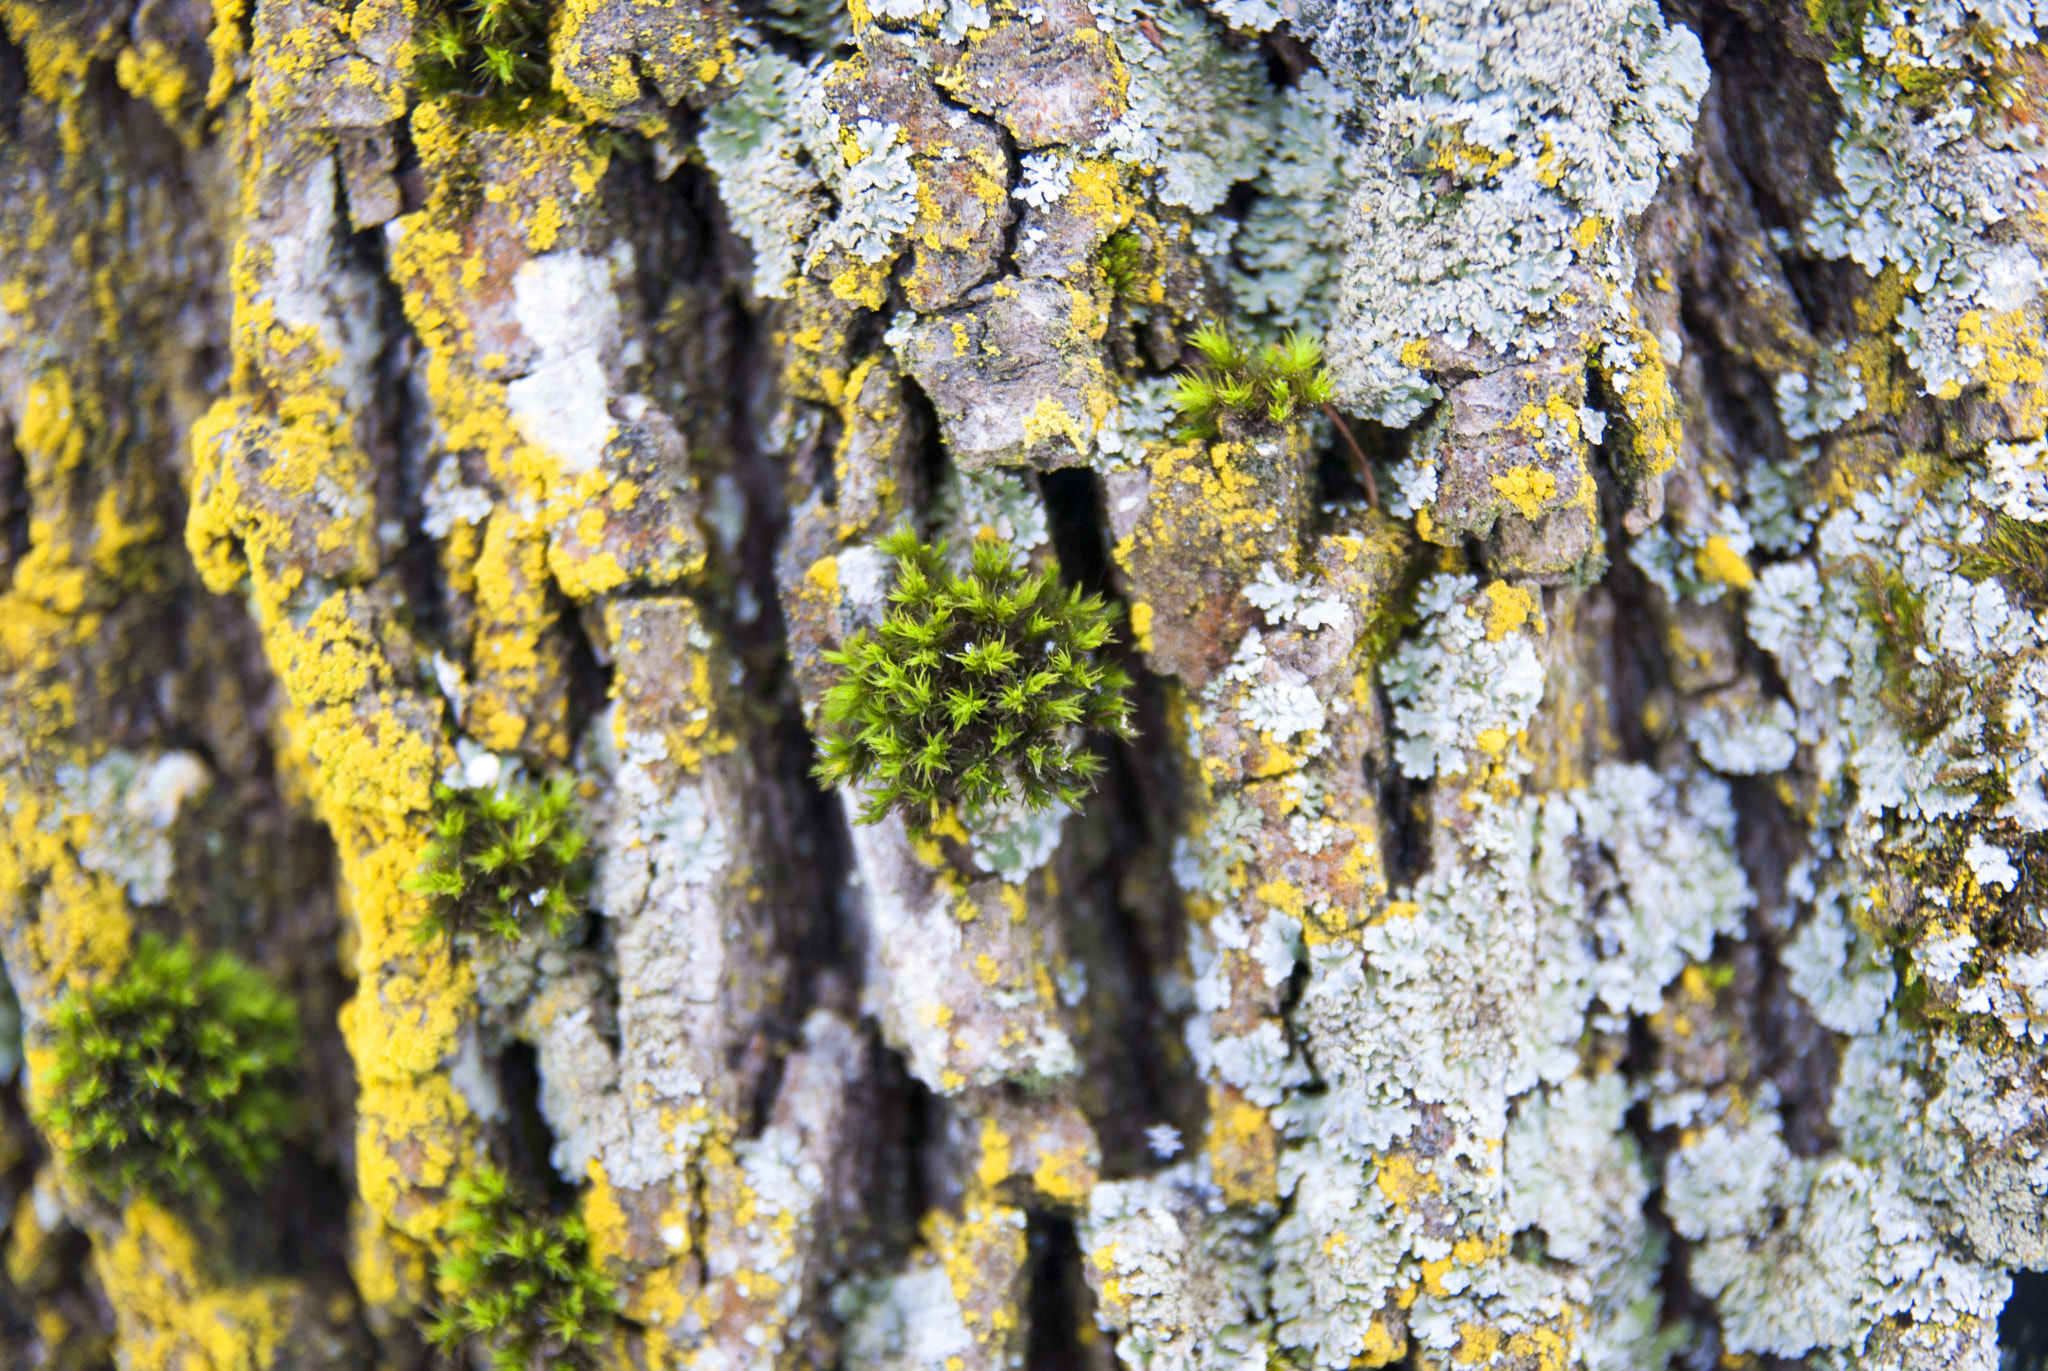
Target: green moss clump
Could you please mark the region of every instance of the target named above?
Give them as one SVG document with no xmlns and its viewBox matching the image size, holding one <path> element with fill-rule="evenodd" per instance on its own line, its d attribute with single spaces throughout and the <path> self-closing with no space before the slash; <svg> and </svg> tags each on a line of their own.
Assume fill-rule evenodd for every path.
<svg viewBox="0 0 2048 1371">
<path fill-rule="evenodd" d="M 419 30 L 414 76 L 427 95 L 455 95 L 475 100 L 492 112 L 511 112 L 549 95 L 548 44 L 548 5 L 538 0 L 456 0 L 435 6 Z"/>
<path fill-rule="evenodd" d="M 1914 590 L 1897 570 L 1860 558 L 1856 568 L 1858 608 L 1876 633 L 1876 660 L 1881 676 L 1879 698 L 1908 742 L 1922 747 L 1947 729 L 1964 702 L 1968 685 L 1944 655 L 1925 652 L 1924 597 Z"/>
<path fill-rule="evenodd" d="M 1295 331 L 1255 352 L 1218 327 L 1208 324 L 1195 333 L 1191 341 L 1203 362 L 1179 377 L 1173 399 L 1184 420 L 1183 439 L 1216 439 L 1220 421 L 1226 416 L 1255 423 L 1263 419 L 1277 426 L 1291 422 L 1303 408 L 1321 408 L 1330 402 L 1334 385 L 1324 365 L 1321 342 Z"/>
<path fill-rule="evenodd" d="M 543 783 L 504 780 L 488 788 L 435 787 L 434 838 L 419 873 L 406 883 L 408 889 L 430 896 L 430 907 L 414 934 L 421 944 L 466 933 L 517 941 L 540 919 L 551 936 L 560 936 L 581 911 L 581 897 L 588 886 L 587 838 L 571 819 L 572 782 L 566 777 Z"/>
<path fill-rule="evenodd" d="M 588 1232 L 580 1217 L 537 1218 L 525 1211 L 504 1171 L 488 1165 L 451 1187 L 458 1208 L 450 1227 L 450 1247 L 437 1266 L 437 1281 L 447 1301 L 432 1314 L 425 1336 L 437 1349 L 452 1356 L 474 1340 L 488 1348 L 494 1371 L 533 1371 L 552 1366 L 588 1366 L 618 1307 L 613 1283 L 590 1264 Z"/>
<path fill-rule="evenodd" d="M 189 940 L 167 946 L 153 935 L 145 937 L 121 972 L 106 983 L 69 992 L 53 1007 L 49 1029 L 53 1066 L 43 1086 L 43 1120 L 73 1173 L 110 1204 L 140 1192 L 166 1199 L 219 1200 L 223 1177 L 231 1171 L 253 1181 L 274 1159 L 295 1113 L 286 1086 L 301 1049 L 293 1004 L 256 970 L 228 952 L 203 957 Z"/>
<path fill-rule="evenodd" d="M 1983 539 L 1976 544 L 1949 544 L 1958 556 L 1958 571 L 1973 582 L 1996 578 L 2030 610 L 2048 609 L 2048 524 L 2014 519 L 2002 512 L 1989 518 Z"/>
<path fill-rule="evenodd" d="M 1098 253 L 1098 261 L 1115 299 L 1132 299 L 1137 297 L 1140 278 L 1144 270 L 1146 250 L 1143 239 L 1134 231 L 1124 230 L 1107 237 Z"/>
<path fill-rule="evenodd" d="M 898 810 L 918 832 L 949 803 L 976 810 L 1016 797 L 1037 811 L 1054 802 L 1078 805 L 1100 773 L 1101 759 L 1079 747 L 1077 734 L 1098 728 L 1128 739 L 1127 673 L 1096 655 L 1111 638 L 1111 611 L 1100 597 L 1058 588 L 1053 571 L 1028 574 L 1012 546 L 996 538 L 976 541 L 968 574 L 955 576 L 945 565 L 943 543 L 931 546 L 901 530 L 878 544 L 898 564 L 890 612 L 873 632 L 863 629 L 825 658 L 844 672 L 822 702 L 828 731 L 816 774 L 829 785 L 857 784 L 868 794 L 858 821 L 871 824 Z"/>
</svg>

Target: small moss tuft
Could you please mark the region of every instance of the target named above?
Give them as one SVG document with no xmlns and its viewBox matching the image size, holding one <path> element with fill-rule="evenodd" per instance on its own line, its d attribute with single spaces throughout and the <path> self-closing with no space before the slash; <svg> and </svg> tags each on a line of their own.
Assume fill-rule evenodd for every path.
<svg viewBox="0 0 2048 1371">
<path fill-rule="evenodd" d="M 274 1159 L 294 1113 L 286 1083 L 300 1052 L 295 1007 L 261 973 L 227 952 L 203 957 L 189 940 L 167 946 L 153 935 L 145 937 L 120 973 L 102 985 L 70 991 L 53 1008 L 49 1030 L 53 1067 L 44 1085 L 43 1119 L 74 1175 L 111 1204 L 140 1193 L 164 1199 L 219 1200 L 223 1178 L 231 1171 L 253 1181 Z"/>
<path fill-rule="evenodd" d="M 458 1207 L 450 1228 L 450 1244 L 435 1273 L 446 1302 L 433 1312 L 425 1335 L 436 1348 L 453 1359 L 471 1343 L 487 1348 L 494 1371 L 533 1371 L 552 1366 L 589 1366 L 618 1307 L 614 1286 L 590 1261 L 588 1233 L 580 1217 L 534 1217 L 521 1203 L 504 1171 L 488 1165 L 450 1188 Z"/>
<path fill-rule="evenodd" d="M 1973 582 L 1997 578 L 2014 597 L 2036 612 L 2048 608 L 2048 524 L 2014 519 L 2002 512 L 1990 516 L 1983 539 L 1975 544 L 1950 544 L 1958 556 L 1958 571 Z"/>
<path fill-rule="evenodd" d="M 538 916 L 550 934 L 558 937 L 581 911 L 580 899 L 588 883 L 585 835 L 569 817 L 573 786 L 567 777 L 548 782 L 502 781 L 489 788 L 457 789 L 444 785 L 435 786 L 434 838 L 419 873 L 406 884 L 408 889 L 430 896 L 430 908 L 415 932 L 420 944 L 465 933 L 514 941 L 524 936 Z"/>
<path fill-rule="evenodd" d="M 1123 300 L 1136 298 L 1141 276 L 1144 270 L 1146 251 L 1144 241 L 1136 232 L 1126 229 L 1113 234 L 1105 240 L 1098 253 L 1098 261 L 1115 299 Z"/>
<path fill-rule="evenodd" d="M 825 658 L 844 672 L 823 700 L 828 733 L 816 774 L 829 785 L 860 785 L 868 795 L 859 822 L 871 823 L 900 810 L 918 831 L 949 803 L 975 810 L 1016 798 L 1038 811 L 1056 801 L 1077 806 L 1100 772 L 1101 759 L 1079 747 L 1077 734 L 1097 728 L 1128 739 L 1127 675 L 1116 663 L 1098 661 L 1098 651 L 1111 639 L 1111 611 L 1098 596 L 1058 588 L 1053 572 L 1026 573 L 1012 545 L 995 538 L 977 540 L 967 575 L 954 575 L 944 563 L 944 544 L 926 545 L 906 530 L 887 536 L 878 547 L 898 562 L 891 611 L 875 631 L 862 630 Z"/>
<path fill-rule="evenodd" d="M 1925 652 L 1924 599 L 1896 569 L 1861 558 L 1856 568 L 1858 608 L 1876 633 L 1875 659 L 1882 679 L 1878 696 L 1902 734 L 1917 747 L 1937 737 L 1953 721 L 1966 693 L 1966 685 L 1946 657 Z"/>
<path fill-rule="evenodd" d="M 549 95 L 548 44 L 549 6 L 539 0 L 455 0 L 430 7 L 417 39 L 415 73 L 422 90 L 429 95 L 457 95 L 476 102 L 489 114 L 511 114 Z"/>
<path fill-rule="evenodd" d="M 1173 399 L 1184 420 L 1183 439 L 1215 439 L 1225 416 L 1244 422 L 1284 425 L 1295 420 L 1303 410 L 1326 407 L 1333 395 L 1333 383 L 1323 363 L 1323 348 L 1318 340 L 1294 331 L 1254 352 L 1217 325 L 1204 325 L 1190 340 L 1202 363 L 1179 377 Z"/>
</svg>

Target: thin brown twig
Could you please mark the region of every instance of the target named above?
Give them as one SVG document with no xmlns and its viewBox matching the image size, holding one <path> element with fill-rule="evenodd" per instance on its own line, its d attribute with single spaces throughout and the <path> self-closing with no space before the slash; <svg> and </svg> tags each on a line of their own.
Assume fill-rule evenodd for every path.
<svg viewBox="0 0 2048 1371">
<path fill-rule="evenodd" d="M 1367 490 L 1369 507 L 1375 511 L 1380 507 L 1376 481 L 1371 465 L 1343 419 L 1329 402 L 1323 402 L 1322 409 L 1333 423 L 1354 457 Z"/>
</svg>

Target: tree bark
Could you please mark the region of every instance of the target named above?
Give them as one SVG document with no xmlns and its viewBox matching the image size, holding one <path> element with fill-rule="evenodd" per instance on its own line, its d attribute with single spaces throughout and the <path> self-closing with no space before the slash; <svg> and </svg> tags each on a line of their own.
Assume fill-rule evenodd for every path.
<svg viewBox="0 0 2048 1371">
<path fill-rule="evenodd" d="M 1585 0 L 1042 0 L 534 0 L 534 51 L 487 56 L 498 0 L 0 0 L 0 988 L 0 1367 L 412 1367 L 491 1359 L 490 1337 L 434 1353 L 421 1330 L 455 1299 L 464 1179 L 501 1167 L 535 1216 L 579 1216 L 619 1306 L 588 1357 L 600 1366 L 897 1368 L 1996 1367 L 2048 1358 L 2048 861 L 2048 503 L 2041 41 L 2024 6 Z M 960 550 L 988 537 L 1118 605 L 1137 739 L 1088 738 L 1105 767 L 1086 805 L 855 822 L 863 798 L 812 779 L 833 650 L 888 611 L 881 537 L 903 526 Z M 208 1203 L 94 1190 L 49 1115 L 59 1008 L 115 981 L 149 934 L 238 954 L 291 993 L 306 1041 L 280 1160 Z M 566 933 L 421 940 L 438 787 L 569 776 L 593 875 Z M 1226 405 L 1204 432 L 1174 410 L 1205 323 L 1258 350 L 1295 332 L 1323 346 L 1331 405 Z"/>
</svg>

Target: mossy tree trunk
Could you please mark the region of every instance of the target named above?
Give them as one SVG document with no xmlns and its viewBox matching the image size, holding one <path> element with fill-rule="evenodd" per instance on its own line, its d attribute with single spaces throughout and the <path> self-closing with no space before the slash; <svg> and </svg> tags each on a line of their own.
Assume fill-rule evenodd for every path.
<svg viewBox="0 0 2048 1371">
<path fill-rule="evenodd" d="M 1406 0 L 882 0 L 0 0 L 0 1233 L 0 1367 L 424 1367 L 435 1359 L 693 1368 L 1962 1366 L 2041 1365 L 2048 1346 L 2048 1227 L 2048 503 L 2041 39 L 2024 4 Z M 888 612 L 887 535 L 903 527 L 955 554 L 985 540 L 1116 605 L 1135 738 L 1076 737 L 1103 765 L 1078 807 L 958 806 L 857 825 L 863 797 L 812 780 L 835 650 Z M 51 1095 L 74 1081 L 58 1008 L 112 993 L 148 936 L 234 954 L 290 993 L 304 1039 L 275 1163 L 214 1193 L 105 1183 Z M 457 919 L 420 872 L 505 842 L 551 778 L 587 847 L 519 861 Z M 574 1268 L 503 1302 L 515 1233 Z"/>
</svg>

